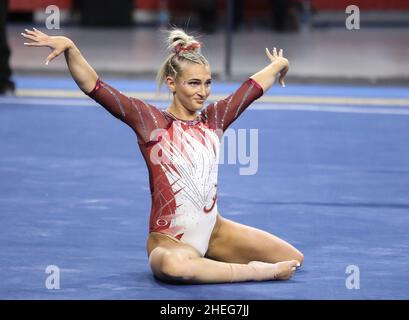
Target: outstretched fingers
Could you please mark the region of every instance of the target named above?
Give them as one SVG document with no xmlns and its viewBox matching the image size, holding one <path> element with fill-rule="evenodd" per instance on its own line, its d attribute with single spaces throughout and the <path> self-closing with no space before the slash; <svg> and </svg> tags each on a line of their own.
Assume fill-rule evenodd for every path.
<svg viewBox="0 0 409 320">
<path fill-rule="evenodd" d="M 31 40 L 31 42 L 25 42 L 24 45 L 30 47 L 40 47 L 49 46 L 49 44 L 47 41 L 47 35 L 38 33 L 37 31 L 33 31 L 31 30 L 25 29 L 25 34 L 24 32 L 20 34 L 26 39 Z"/>
<path fill-rule="evenodd" d="M 25 38 L 30 40 L 35 41 L 37 40 L 36 36 L 34 35 L 23 33 L 20 34 Z"/>
<path fill-rule="evenodd" d="M 277 50 L 275 46 L 273 49 L 273 55 L 276 59 L 278 57 Z"/>
<path fill-rule="evenodd" d="M 46 34 L 37 29 L 33 27 L 33 30 L 38 34 L 44 36 L 48 36 Z"/>
<path fill-rule="evenodd" d="M 274 61 L 274 57 L 273 56 L 270 52 L 268 48 L 264 49 L 266 50 L 266 54 L 267 56 L 271 61 L 272 63 Z"/>
<path fill-rule="evenodd" d="M 288 60 L 284 57 L 283 50 L 284 49 L 279 49 L 278 51 L 276 47 L 274 47 L 271 53 L 267 47 L 266 50 L 265 48 L 267 57 L 269 58 L 272 63 L 277 62 L 283 61 L 283 68 L 280 70 L 279 75 L 279 82 L 282 87 L 285 87 L 285 83 L 284 80 L 289 68 L 288 67 Z"/>
<path fill-rule="evenodd" d="M 25 45 L 30 46 L 37 46 L 46 45 L 45 42 L 45 41 L 48 37 L 48 36 L 35 28 L 32 29 L 34 30 L 25 29 L 25 32 L 20 33 L 23 37 L 32 41 L 34 41 L 34 43 L 25 43 Z"/>
<path fill-rule="evenodd" d="M 274 47 L 272 53 L 270 52 L 268 48 L 266 48 L 266 54 L 268 57 L 272 62 L 276 60 L 277 58 L 282 57 L 283 57 L 283 49 L 280 49 L 278 52 L 276 47 Z"/>
<path fill-rule="evenodd" d="M 33 47 L 39 47 L 44 46 L 43 44 L 36 42 L 27 42 L 22 44 L 26 45 L 24 46 Z"/>
<path fill-rule="evenodd" d="M 26 33 L 34 36 L 47 36 L 46 34 L 37 29 L 33 27 L 33 30 L 27 29 L 25 29 Z"/>
<path fill-rule="evenodd" d="M 25 32 L 30 35 L 35 36 L 36 34 L 33 30 L 25 29 Z"/>
</svg>

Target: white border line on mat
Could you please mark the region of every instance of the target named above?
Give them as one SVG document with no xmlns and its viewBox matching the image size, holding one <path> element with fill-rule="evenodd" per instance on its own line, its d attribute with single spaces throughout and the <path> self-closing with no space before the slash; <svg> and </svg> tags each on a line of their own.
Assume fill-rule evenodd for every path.
<svg viewBox="0 0 409 320">
<path fill-rule="evenodd" d="M 280 110 L 283 111 L 296 111 L 319 112 L 347 113 L 370 114 L 406 115 L 409 115 L 409 106 L 405 108 L 399 107 L 385 107 L 383 108 L 370 106 L 366 107 L 346 105 L 347 106 L 339 105 L 338 106 L 332 105 L 327 105 L 295 104 L 284 103 L 280 104 L 271 104 L 255 102 L 248 110 L 261 111 L 265 110 L 276 111 Z M 35 98 L 4 97 L 0 97 L 0 107 L 2 104 L 17 105 L 26 105 L 49 106 L 68 106 L 81 107 L 98 106 L 95 101 L 88 99 L 75 99 Z M 163 104 L 163 102 L 158 100 L 159 104 Z"/>
<path fill-rule="evenodd" d="M 258 101 L 262 103 L 311 104 L 340 105 L 380 106 L 399 107 L 409 107 L 409 98 L 392 98 L 370 97 L 344 97 L 310 96 L 270 96 L 266 95 L 261 97 Z M 36 97 L 59 98 L 83 98 L 87 96 L 84 93 L 78 90 L 54 90 L 32 89 L 20 89 L 16 90 L 16 97 Z M 136 97 L 142 99 L 156 101 L 169 101 L 169 98 L 167 94 L 163 94 L 159 96 L 152 92 L 124 92 L 127 96 Z M 210 100 L 215 101 L 226 98 L 227 94 L 212 94 Z"/>
</svg>

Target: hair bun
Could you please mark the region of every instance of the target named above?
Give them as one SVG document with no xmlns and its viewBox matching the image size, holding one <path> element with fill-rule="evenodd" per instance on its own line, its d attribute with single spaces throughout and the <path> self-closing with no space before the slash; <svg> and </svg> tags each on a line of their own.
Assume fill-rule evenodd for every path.
<svg viewBox="0 0 409 320">
<path fill-rule="evenodd" d="M 187 35 L 182 29 L 179 29 L 175 28 L 169 32 L 168 41 L 168 49 L 172 52 L 176 54 L 179 54 L 183 52 L 193 51 L 197 51 L 200 52 L 200 48 L 201 46 L 199 42 L 192 36 Z"/>
<path fill-rule="evenodd" d="M 172 77 L 176 79 L 181 76 L 186 65 L 185 63 L 198 64 L 208 66 L 209 64 L 205 57 L 201 54 L 201 44 L 192 36 L 187 35 L 182 29 L 173 28 L 175 29 L 167 31 L 167 48 L 170 52 L 160 68 L 157 75 L 158 91 L 159 91 L 162 85 L 168 76 Z"/>
</svg>

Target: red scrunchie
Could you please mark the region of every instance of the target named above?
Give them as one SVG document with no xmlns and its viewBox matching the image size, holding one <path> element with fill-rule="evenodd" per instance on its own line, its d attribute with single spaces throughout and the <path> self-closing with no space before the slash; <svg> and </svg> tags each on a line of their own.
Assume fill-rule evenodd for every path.
<svg viewBox="0 0 409 320">
<path fill-rule="evenodd" d="M 184 47 L 183 45 L 179 44 L 175 47 L 175 52 L 178 56 L 180 52 L 189 51 L 194 49 L 199 48 L 201 47 L 200 43 L 192 43 L 191 45 Z"/>
</svg>

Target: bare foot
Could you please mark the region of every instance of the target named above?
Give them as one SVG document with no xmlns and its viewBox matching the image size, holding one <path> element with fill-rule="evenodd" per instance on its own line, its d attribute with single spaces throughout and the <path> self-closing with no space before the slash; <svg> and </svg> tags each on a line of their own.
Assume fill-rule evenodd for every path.
<svg viewBox="0 0 409 320">
<path fill-rule="evenodd" d="M 276 263 L 268 263 L 257 261 L 252 261 L 247 264 L 252 267 L 256 271 L 257 275 L 255 281 L 276 280 L 286 280 L 290 279 L 293 274 L 298 266 L 299 266 L 299 262 L 296 260 L 292 260 L 290 261 L 284 261 Z"/>
</svg>

